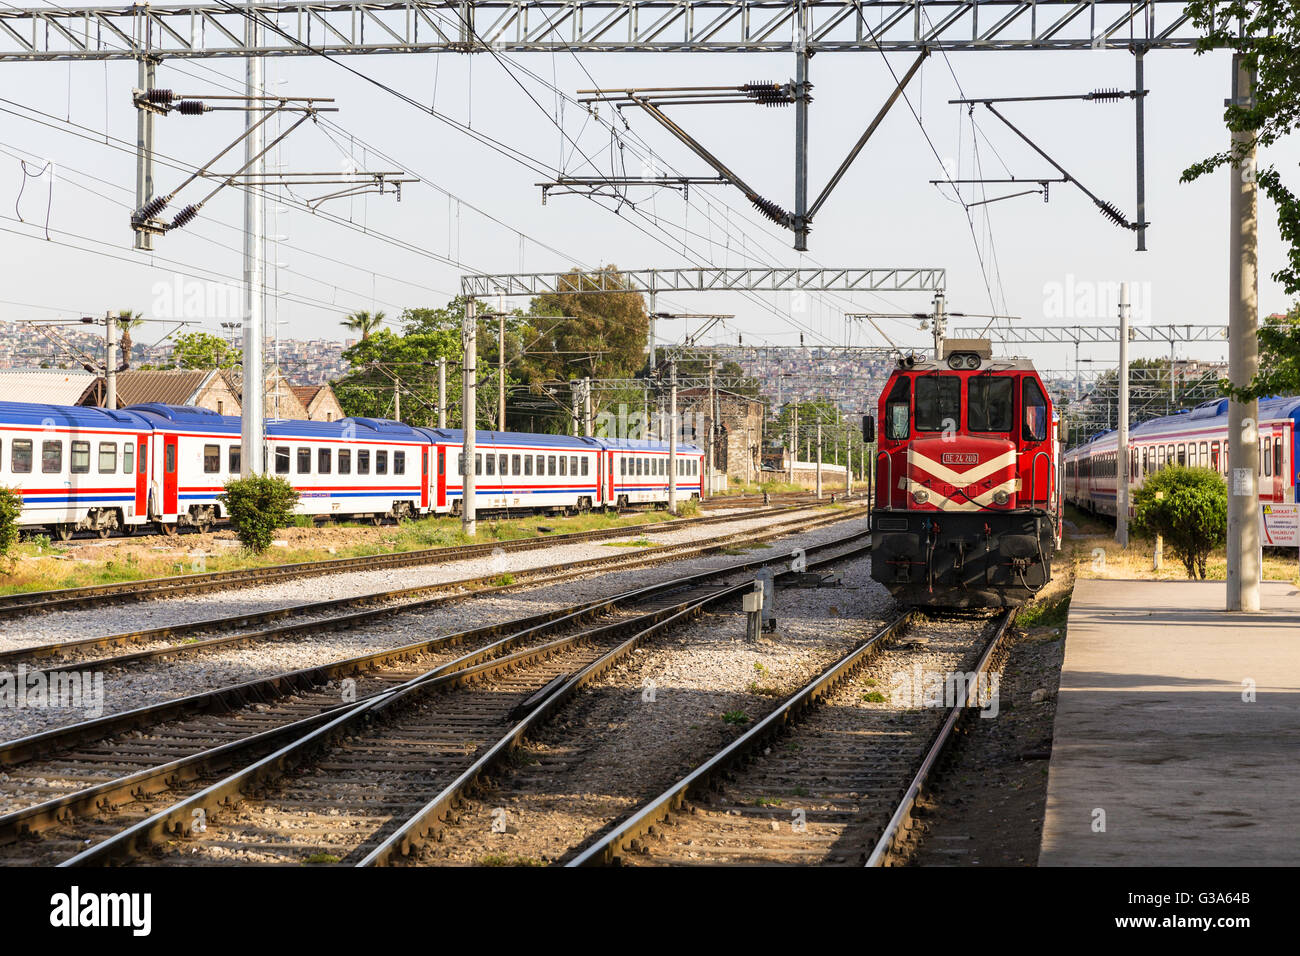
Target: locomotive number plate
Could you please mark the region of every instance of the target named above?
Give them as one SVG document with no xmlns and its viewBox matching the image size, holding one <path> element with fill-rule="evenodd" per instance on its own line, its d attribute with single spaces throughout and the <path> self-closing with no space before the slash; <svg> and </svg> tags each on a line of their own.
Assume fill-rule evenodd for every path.
<svg viewBox="0 0 1300 956">
<path fill-rule="evenodd" d="M 942 464 L 976 464 L 980 461 L 977 453 L 943 453 L 941 457 Z"/>
</svg>

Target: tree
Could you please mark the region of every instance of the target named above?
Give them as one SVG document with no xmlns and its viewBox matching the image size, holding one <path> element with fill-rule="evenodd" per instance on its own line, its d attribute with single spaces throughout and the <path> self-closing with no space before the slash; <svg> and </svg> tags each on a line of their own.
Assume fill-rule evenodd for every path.
<svg viewBox="0 0 1300 956">
<path fill-rule="evenodd" d="M 1193 23 L 1205 33 L 1197 45 L 1197 54 L 1226 49 L 1241 55 L 1244 67 L 1255 75 L 1254 94 L 1250 104 L 1228 104 L 1223 116 L 1230 131 L 1251 134 L 1242 141 L 1185 169 L 1180 180 L 1188 183 L 1224 166 L 1242 169 L 1241 175 L 1251 175 L 1276 206 L 1281 237 L 1288 246 L 1287 264 L 1272 276 L 1291 295 L 1300 295 L 1300 199 L 1282 180 L 1281 172 L 1273 165 L 1253 170 L 1248 159 L 1253 149 L 1270 147 L 1300 127 L 1300 10 L 1294 0 L 1191 0 L 1185 11 Z M 1260 365 L 1264 371 L 1245 389 L 1224 389 L 1240 399 L 1258 398 L 1278 390 L 1292 393 L 1300 389 L 1300 322 L 1291 321 L 1267 327 L 1269 335 L 1260 334 L 1260 347 L 1283 359 L 1291 371 L 1289 376 L 1274 374 L 1267 364 Z"/>
<path fill-rule="evenodd" d="M 233 346 L 219 336 L 205 332 L 184 333 L 175 337 L 173 353 L 173 365 L 180 368 L 197 369 L 232 368 L 242 364 L 242 350 Z"/>
<path fill-rule="evenodd" d="M 1225 543 L 1227 522 L 1227 488 L 1222 476 L 1212 469 L 1171 466 L 1147 478 L 1133 496 L 1135 532 L 1145 537 L 1163 536 L 1165 545 L 1183 562 L 1189 578 L 1206 578 L 1206 564 L 1209 552 Z"/>
<path fill-rule="evenodd" d="M 344 327 L 359 334 L 361 341 L 365 341 L 381 327 L 386 317 L 385 313 L 381 311 L 373 313 L 364 310 L 360 310 L 351 314 L 341 322 Z"/>
<path fill-rule="evenodd" d="M 144 323 L 140 313 L 129 310 L 120 310 L 116 319 L 120 335 L 119 344 L 121 355 L 121 368 L 128 371 L 131 366 L 133 345 L 132 330 Z"/>
<path fill-rule="evenodd" d="M 21 500 L 17 492 L 8 488 L 0 487 L 0 557 L 7 556 L 19 537 L 19 527 L 18 522 L 21 511 Z"/>
<path fill-rule="evenodd" d="M 534 318 L 518 324 L 517 331 L 525 339 L 526 349 L 518 363 L 522 379 L 530 384 L 568 380 L 587 376 L 604 379 L 629 377 L 644 366 L 649 323 L 644 296 L 631 290 L 620 292 L 584 291 L 546 294 L 531 300 L 530 311 L 533 316 L 553 316 L 551 320 Z M 595 289 L 599 281 L 591 275 L 573 269 L 567 276 L 578 289 Z M 617 273 L 617 267 L 610 265 L 601 270 L 608 274 Z"/>
<path fill-rule="evenodd" d="M 1221 384 L 1225 393 L 1244 401 L 1272 395 L 1292 395 L 1300 393 L 1300 302 L 1285 315 L 1269 316 L 1257 332 L 1260 353 L 1259 372 L 1245 388 L 1236 388 L 1225 379 Z"/>
<path fill-rule="evenodd" d="M 284 478 L 267 475 L 252 475 L 246 478 L 232 478 L 225 483 L 224 491 L 216 497 L 226 508 L 233 527 L 241 543 L 253 553 L 262 553 L 270 547 L 276 529 L 288 526 L 293 518 L 293 511 L 299 499 L 299 494 Z"/>
</svg>

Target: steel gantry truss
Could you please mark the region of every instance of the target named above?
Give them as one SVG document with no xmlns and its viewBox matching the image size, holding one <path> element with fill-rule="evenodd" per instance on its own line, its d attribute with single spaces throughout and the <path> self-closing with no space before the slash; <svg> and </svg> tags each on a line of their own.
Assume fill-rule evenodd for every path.
<svg viewBox="0 0 1300 956">
<path fill-rule="evenodd" d="M 561 293 L 637 293 L 726 291 L 923 292 L 943 290 L 946 280 L 946 270 L 930 268 L 749 268 L 687 267 L 668 269 L 575 271 L 522 274 L 470 274 L 462 277 L 462 293 L 469 297 L 504 295 L 532 296 Z"/>
<path fill-rule="evenodd" d="M 1003 344 L 1062 344 L 1071 345 L 1095 343 L 1117 343 L 1119 339 L 1118 325 L 1078 325 L 1066 327 L 1017 325 L 1012 327 L 989 328 L 966 328 L 954 330 L 957 337 L 986 337 Z M 1182 323 L 1146 326 L 1130 325 L 1129 341 L 1142 343 L 1207 342 L 1222 342 L 1227 340 L 1227 326 Z"/>
<path fill-rule="evenodd" d="M 940 47 L 949 50 L 1042 50 L 1194 48 L 1198 34 L 1184 13 L 1185 0 L 918 0 L 611 0 L 387 0 L 298 0 L 294 2 L 231 4 L 210 1 L 187 4 L 0 8 L 0 60 L 133 59 L 145 50 L 163 57 L 233 57 L 275 55 L 448 52 L 554 52 L 797 52 L 799 22 L 806 23 L 806 52 L 920 51 Z M 272 18 L 287 35 L 269 32 L 250 44 L 243 26 L 244 9 Z"/>
</svg>

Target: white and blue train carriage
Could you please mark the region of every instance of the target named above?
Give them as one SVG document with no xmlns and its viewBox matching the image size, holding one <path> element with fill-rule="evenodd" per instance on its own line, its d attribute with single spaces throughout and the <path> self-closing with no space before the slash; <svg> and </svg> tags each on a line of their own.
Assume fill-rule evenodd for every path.
<svg viewBox="0 0 1300 956">
<path fill-rule="evenodd" d="M 129 533 L 148 522 L 148 493 L 152 477 L 149 442 L 152 431 L 150 421 L 133 411 L 6 402 L 0 402 L 0 485 L 14 490 L 21 497 L 20 529 L 48 528 L 58 540 L 66 540 L 77 530 L 90 530 L 105 538 L 115 530 Z"/>
</svg>

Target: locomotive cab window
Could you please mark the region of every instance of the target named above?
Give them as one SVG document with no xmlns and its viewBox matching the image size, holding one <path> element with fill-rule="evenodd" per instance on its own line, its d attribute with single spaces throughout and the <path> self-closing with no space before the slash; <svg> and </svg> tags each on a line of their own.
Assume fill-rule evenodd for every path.
<svg viewBox="0 0 1300 956">
<path fill-rule="evenodd" d="M 968 430 L 979 432 L 1009 432 L 1012 426 L 1013 382 L 1012 378 L 981 375 L 968 380 Z"/>
<path fill-rule="evenodd" d="M 910 379 L 904 376 L 900 376 L 891 390 L 886 403 L 886 437 L 892 440 L 903 440 L 908 437 L 910 430 Z"/>
<path fill-rule="evenodd" d="M 1036 380 L 1026 376 L 1023 381 L 1022 394 L 1023 419 L 1022 432 L 1022 441 L 1042 441 L 1046 439 L 1048 431 L 1048 410 L 1046 398 Z"/>
<path fill-rule="evenodd" d="M 960 377 L 953 375 L 927 375 L 916 378 L 915 387 L 915 423 L 918 431 L 939 431 L 947 429 L 955 430 L 960 420 Z"/>
</svg>

